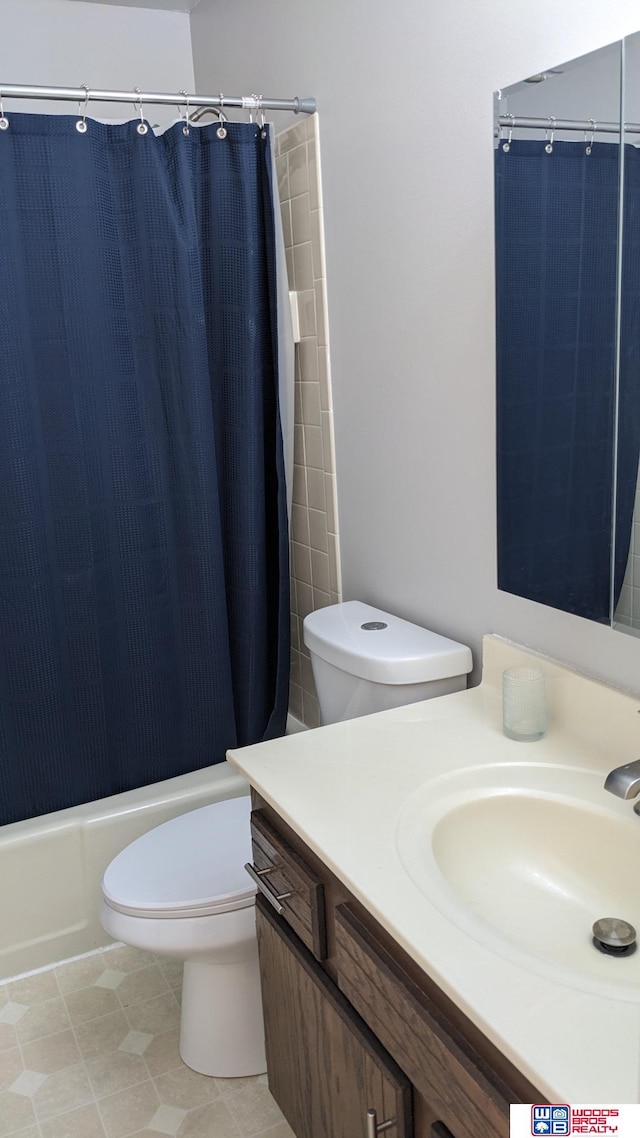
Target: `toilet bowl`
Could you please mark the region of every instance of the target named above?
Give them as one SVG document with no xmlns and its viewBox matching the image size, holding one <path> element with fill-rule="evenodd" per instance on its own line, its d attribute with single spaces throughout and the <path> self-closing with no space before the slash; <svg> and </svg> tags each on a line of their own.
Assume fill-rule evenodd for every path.
<svg viewBox="0 0 640 1138">
<path fill-rule="evenodd" d="M 101 922 L 106 931 L 118 941 L 158 954 L 181 959 L 184 963 L 180 1041 L 180 1056 L 189 1067 L 203 1074 L 221 1077 L 247 1076 L 266 1072 L 266 1065 L 255 920 L 255 888 L 244 871 L 244 864 L 251 859 L 250 798 L 240 797 L 201 808 L 168 821 L 143 835 L 118 854 L 105 871 L 102 884 Z"/>
</svg>

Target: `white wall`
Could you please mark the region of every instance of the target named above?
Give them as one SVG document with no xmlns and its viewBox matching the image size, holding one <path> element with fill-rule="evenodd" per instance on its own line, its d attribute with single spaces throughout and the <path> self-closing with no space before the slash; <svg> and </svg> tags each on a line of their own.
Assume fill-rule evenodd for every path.
<svg viewBox="0 0 640 1138">
<path fill-rule="evenodd" d="M 130 90 L 137 86 L 142 90 L 193 90 L 194 79 L 188 14 L 61 0 L 0 0 L 0 83 L 37 85 L 78 86 L 84 83 L 94 88 Z M 76 114 L 76 104 L 31 102 L 4 99 L 4 106 L 8 118 L 11 110 Z M 98 117 L 131 118 L 136 114 L 132 104 L 90 104 L 90 112 Z M 164 125 L 178 116 L 173 108 L 149 108 L 146 112 L 150 121 Z"/>
<path fill-rule="evenodd" d="M 516 90 L 503 88 L 500 112 L 504 115 L 527 116 L 545 119 L 551 115 L 559 119 L 577 119 L 585 122 L 591 117 L 598 123 L 619 121 L 620 114 L 621 53 L 619 41 L 580 58 L 578 63 L 564 67 L 560 74 L 549 74 L 544 83 L 516 83 Z M 542 139 L 546 135 L 544 130 L 516 130 L 513 136 L 517 138 Z M 556 138 L 563 141 L 583 141 L 585 132 L 564 132 Z M 618 145 L 618 136 L 598 131 L 595 136 L 596 141 Z"/>
<path fill-rule="evenodd" d="M 316 95 L 320 110 L 330 324 L 344 596 L 375 603 L 469 643 L 478 656 L 481 634 L 492 631 L 548 652 L 595 674 L 640 692 L 640 643 L 632 637 L 503 593 L 495 588 L 494 333 L 492 91 L 638 30 L 640 13 L 634 0 L 492 0 L 402 0 L 326 0 L 321 4 L 276 0 L 202 0 L 191 16 L 196 86 L 235 94 Z"/>
</svg>

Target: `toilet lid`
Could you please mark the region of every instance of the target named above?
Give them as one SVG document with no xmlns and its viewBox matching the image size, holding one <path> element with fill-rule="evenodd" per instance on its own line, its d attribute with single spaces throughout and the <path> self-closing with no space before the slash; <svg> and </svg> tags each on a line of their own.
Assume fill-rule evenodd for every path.
<svg viewBox="0 0 640 1138">
<path fill-rule="evenodd" d="M 253 903 L 256 889 L 243 867 L 251 858 L 250 797 L 244 796 L 197 809 L 157 826 L 133 842 L 114 858 L 104 874 L 102 888 L 107 904 L 117 910 L 134 916 L 157 917 L 201 916 L 245 907 Z"/>
</svg>

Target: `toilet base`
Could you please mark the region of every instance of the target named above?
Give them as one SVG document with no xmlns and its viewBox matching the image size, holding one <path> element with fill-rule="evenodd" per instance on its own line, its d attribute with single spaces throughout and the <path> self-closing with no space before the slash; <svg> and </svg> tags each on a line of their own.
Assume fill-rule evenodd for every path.
<svg viewBox="0 0 640 1138">
<path fill-rule="evenodd" d="M 180 1055 L 185 1064 L 199 1073 L 216 1077 L 239 1077 L 266 1073 L 266 1062 L 257 943 L 253 952 L 246 954 L 246 959 L 229 963 L 217 963 L 204 960 L 188 960 L 184 963 L 180 1044 Z"/>
</svg>

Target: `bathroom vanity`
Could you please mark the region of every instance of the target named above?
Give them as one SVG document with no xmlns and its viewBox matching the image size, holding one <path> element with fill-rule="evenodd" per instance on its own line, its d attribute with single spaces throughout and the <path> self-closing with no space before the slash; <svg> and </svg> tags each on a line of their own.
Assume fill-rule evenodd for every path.
<svg viewBox="0 0 640 1138">
<path fill-rule="evenodd" d="M 456 1008 L 268 805 L 255 796 L 252 824 L 254 867 L 267 885 L 267 900 L 257 897 L 257 921 L 270 1089 L 298 1138 L 368 1136 L 388 1130 L 400 1138 L 484 1138 L 488 1130 L 499 1138 L 509 1138 L 509 1102 L 541 1102 L 543 1097 Z"/>
<path fill-rule="evenodd" d="M 595 880 L 593 865 L 584 865 L 585 900 L 573 898 L 565 926 L 561 909 L 548 921 L 542 892 L 529 943 L 515 896 L 507 897 L 506 920 L 473 900 L 473 873 L 485 873 L 482 851 L 474 847 L 473 825 L 465 832 L 466 807 L 473 823 L 475 802 L 515 811 L 516 822 L 502 842 L 519 841 L 528 804 L 543 812 L 530 847 L 532 860 L 563 842 L 563 823 L 587 828 L 587 848 L 598 844 L 597 826 L 607 826 L 614 859 L 618 833 L 623 858 L 640 846 L 640 822 L 629 805 L 602 791 L 605 773 L 637 752 L 639 701 L 494 637 L 486 637 L 481 687 L 231 752 L 228 759 L 251 782 L 253 866 L 265 895 L 256 900 L 270 1088 L 298 1138 L 372 1138 L 377 1133 L 425 1138 L 480 1138 L 488 1133 L 508 1138 L 510 1102 L 632 1103 L 640 1100 L 640 954 L 624 962 L 600 956 L 592 946 L 589 921 L 612 895 L 605 877 Z M 503 667 L 533 661 L 546 670 L 550 717 L 549 734 L 540 742 L 524 744 L 505 739 L 501 725 L 500 677 Z M 427 850 L 444 818 L 463 821 L 450 826 L 472 885 L 446 879 Z M 627 884 L 616 895 L 617 914 L 640 926 L 640 902 Z M 496 813 L 480 837 L 491 852 L 504 815 Z M 581 893 L 581 866 L 572 866 Z"/>
</svg>

